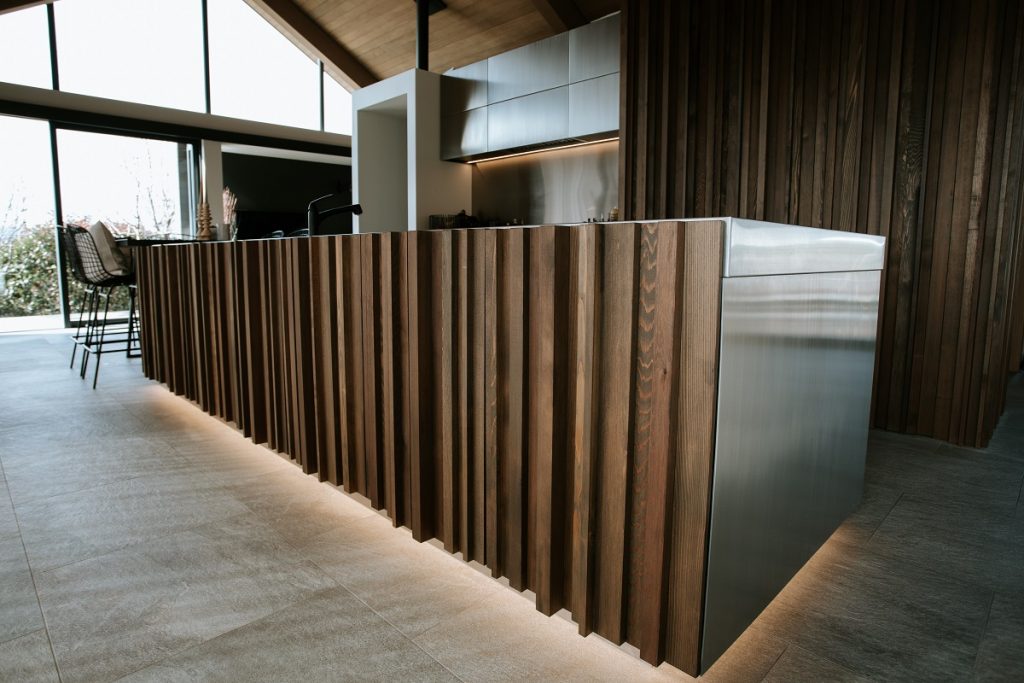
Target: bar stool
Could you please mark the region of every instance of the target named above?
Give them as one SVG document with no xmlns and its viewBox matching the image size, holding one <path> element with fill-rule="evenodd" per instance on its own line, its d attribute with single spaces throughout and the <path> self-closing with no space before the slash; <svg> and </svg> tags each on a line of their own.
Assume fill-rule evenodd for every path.
<svg viewBox="0 0 1024 683">
<path fill-rule="evenodd" d="M 82 228 L 58 226 L 59 234 L 70 264 L 73 277 L 85 287 L 79 314 L 79 327 L 72 339 L 74 344 L 71 361 L 72 368 L 78 347 L 82 347 L 80 377 L 85 378 L 90 355 L 96 357 L 92 386 L 96 388 L 101 357 L 104 353 L 124 351 L 127 357 L 137 357 L 141 355 L 139 340 L 139 321 L 136 311 L 136 290 L 134 270 L 122 275 L 112 274 L 105 268 L 92 235 Z M 129 315 L 127 321 L 109 318 L 110 298 L 116 287 L 126 287 L 129 297 Z M 82 315 L 86 316 L 83 334 Z M 103 307 L 102 318 L 100 314 L 101 303 Z"/>
</svg>

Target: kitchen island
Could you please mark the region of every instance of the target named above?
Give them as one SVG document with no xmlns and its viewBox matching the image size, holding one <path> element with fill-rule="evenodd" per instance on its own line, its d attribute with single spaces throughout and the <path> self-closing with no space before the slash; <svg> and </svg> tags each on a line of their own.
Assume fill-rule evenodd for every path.
<svg viewBox="0 0 1024 683">
<path fill-rule="evenodd" d="M 877 237 L 727 218 L 398 233 L 161 246 L 142 251 L 138 263 L 144 372 L 255 440 L 292 457 L 307 472 L 365 498 L 420 540 L 438 539 L 448 551 L 482 564 L 517 590 L 531 590 L 544 614 L 568 609 L 583 635 L 594 632 L 616 643 L 630 642 L 649 663 L 666 661 L 694 676 L 709 668 L 856 505 L 862 492 L 884 240 Z"/>
</svg>

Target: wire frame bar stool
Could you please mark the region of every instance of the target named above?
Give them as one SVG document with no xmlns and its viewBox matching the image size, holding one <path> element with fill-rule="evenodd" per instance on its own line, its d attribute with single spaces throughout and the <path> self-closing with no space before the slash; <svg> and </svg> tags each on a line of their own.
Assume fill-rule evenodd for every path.
<svg viewBox="0 0 1024 683">
<path fill-rule="evenodd" d="M 93 237 L 86 229 L 70 226 L 58 226 L 61 242 L 70 263 L 72 276 L 86 288 L 79 309 L 79 326 L 72 338 L 74 344 L 70 366 L 74 366 L 76 351 L 82 347 L 80 376 L 85 379 L 90 357 L 95 356 L 92 386 L 96 388 L 101 357 L 105 353 L 123 351 L 129 357 L 138 357 L 141 353 L 139 341 L 139 318 L 137 314 L 135 274 L 119 275 L 112 274 L 104 267 Z M 121 286 L 127 288 L 129 299 L 129 315 L 127 321 L 110 319 L 110 302 L 112 293 Z M 85 322 L 82 326 L 83 314 Z"/>
</svg>

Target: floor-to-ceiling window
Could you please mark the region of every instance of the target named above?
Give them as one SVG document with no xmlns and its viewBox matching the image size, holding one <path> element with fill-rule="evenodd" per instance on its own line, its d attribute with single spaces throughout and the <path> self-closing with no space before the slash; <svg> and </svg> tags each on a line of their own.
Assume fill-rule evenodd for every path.
<svg viewBox="0 0 1024 683">
<path fill-rule="evenodd" d="M 242 0 L 71 0 L 0 13 L 0 82 L 64 91 L 105 98 L 345 134 L 351 133 L 351 94 L 327 72 Z M 49 121 L 0 116 L 0 317 L 61 312 L 62 290 L 73 297 L 75 287 L 61 271 L 53 226 L 57 223 L 83 224 L 103 220 L 125 235 L 193 234 L 197 198 L 198 141 L 158 127 L 159 132 L 128 126 L 132 134 L 158 136 L 162 139 L 105 133 L 123 129 L 117 122 Z"/>
</svg>

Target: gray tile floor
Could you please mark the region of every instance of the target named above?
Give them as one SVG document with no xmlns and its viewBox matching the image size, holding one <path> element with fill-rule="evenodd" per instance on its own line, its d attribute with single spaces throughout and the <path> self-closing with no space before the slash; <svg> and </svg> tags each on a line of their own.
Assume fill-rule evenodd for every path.
<svg viewBox="0 0 1024 683">
<path fill-rule="evenodd" d="M 63 335 L 0 335 L 0 681 L 89 681 L 582 680 L 679 681 L 688 678 L 667 665 L 655 669 L 596 636 L 580 639 L 569 620 L 541 616 L 531 601 L 429 544 L 419 544 L 362 503 L 316 480 L 141 376 L 137 362 L 107 357 L 95 393 L 66 366 L 70 346 Z M 957 448 L 925 439 L 882 433 L 872 435 L 865 502 L 704 678 L 714 681 L 931 680 L 1024 680 L 1024 380 L 1017 376 L 997 435 L 988 451 Z"/>
</svg>

